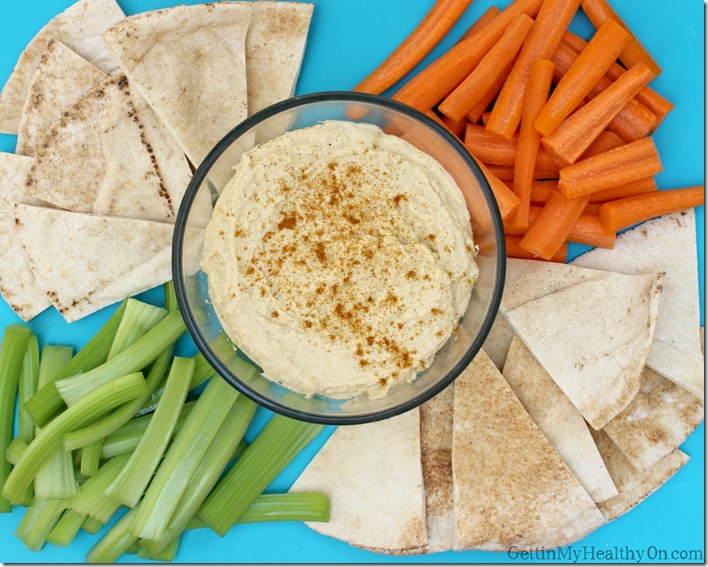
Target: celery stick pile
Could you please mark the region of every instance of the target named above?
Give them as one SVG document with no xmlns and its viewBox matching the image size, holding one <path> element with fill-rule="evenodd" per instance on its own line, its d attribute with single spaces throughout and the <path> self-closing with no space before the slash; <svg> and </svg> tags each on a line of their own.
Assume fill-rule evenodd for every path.
<svg viewBox="0 0 708 567">
<path fill-rule="evenodd" d="M 0 512 L 10 512 L 13 506 L 28 506 L 15 534 L 30 550 L 40 550 L 47 543 L 66 546 L 82 529 L 95 534 L 124 508 L 129 508 L 86 555 L 89 562 L 111 563 L 124 553 L 136 553 L 142 558 L 169 561 L 175 559 L 181 535 L 186 529 L 210 528 L 222 536 L 236 523 L 291 520 L 300 521 L 329 521 L 329 500 L 325 495 L 312 493 L 262 494 L 266 487 L 323 428 L 275 414 L 250 446 L 243 439 L 258 406 L 222 380 L 200 354 L 193 357 L 173 356 L 173 346 L 185 330 L 171 284 L 165 284 L 165 309 L 131 299 L 126 300 L 85 347 L 75 354 L 70 346 L 46 345 L 40 352 L 38 340 L 28 327 L 17 323 L 6 328 L 0 344 L 0 487 Z M 18 427 L 14 429 L 16 405 Z"/>
</svg>

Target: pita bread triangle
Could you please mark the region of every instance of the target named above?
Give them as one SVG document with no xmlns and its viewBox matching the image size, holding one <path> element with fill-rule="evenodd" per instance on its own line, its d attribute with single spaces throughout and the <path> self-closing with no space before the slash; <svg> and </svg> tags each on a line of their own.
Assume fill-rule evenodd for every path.
<svg viewBox="0 0 708 567">
<path fill-rule="evenodd" d="M 97 216 L 17 203 L 15 210 L 17 234 L 39 286 L 67 321 L 72 322 L 106 306 L 161 284 L 171 278 L 171 248 L 173 228 L 172 224 L 139 219 Z"/>
<path fill-rule="evenodd" d="M 617 490 L 613 483 L 582 416 L 517 336 L 513 340 L 502 373 L 517 397 L 531 417 L 595 502 L 606 500 L 617 495 Z"/>
<path fill-rule="evenodd" d="M 455 536 L 454 549 L 460 550 L 473 548 L 495 551 L 508 551 L 513 545 L 521 550 L 533 548 L 555 548 L 578 540 L 604 523 L 604 518 L 591 498 L 525 410 L 502 375 L 483 350 L 455 381 L 453 445 L 453 466 L 455 513 Z"/>
<path fill-rule="evenodd" d="M 41 139 L 54 121 L 60 118 L 62 110 L 100 82 L 106 79 L 107 75 L 57 40 L 51 38 L 41 58 L 35 73 L 30 83 L 19 126 L 16 153 L 29 156 L 34 155 Z"/>
<path fill-rule="evenodd" d="M 28 157 L 5 153 L 0 154 L 0 292 L 8 304 L 24 321 L 28 321 L 48 307 L 50 303 L 46 295 L 36 281 L 21 245 L 16 236 L 15 228 L 14 205 L 24 199 L 22 187 L 25 175 L 32 160 Z"/>
<path fill-rule="evenodd" d="M 610 251 L 595 249 L 573 260 L 574 265 L 615 271 L 628 274 L 644 273 L 654 270 L 666 271 L 654 338 L 646 365 L 703 400 L 704 386 L 704 362 L 701 354 L 698 328 L 700 323 L 695 220 L 695 211 L 691 209 L 662 216 L 644 223 L 635 228 L 618 235 L 614 249 Z"/>
<path fill-rule="evenodd" d="M 593 278 L 573 284 L 527 302 L 505 313 L 507 320 L 535 357 L 593 428 L 599 429 L 627 406 L 639 390 L 641 372 L 645 363 L 653 335 L 661 288 L 661 273 L 631 276 L 596 270 Z M 565 270 L 565 265 L 559 264 L 557 270 Z"/>
<path fill-rule="evenodd" d="M 704 407 L 702 401 L 684 389 L 671 382 L 649 368 L 645 367 L 639 392 L 625 410 L 616 416 L 605 426 L 604 430 L 633 466 L 639 470 L 647 470 L 678 448 L 704 419 Z"/>
<path fill-rule="evenodd" d="M 668 480 L 682 467 L 688 462 L 689 457 L 680 450 L 676 450 L 664 457 L 648 470 L 643 472 L 635 469 L 604 431 L 592 431 L 593 437 L 619 492 L 617 496 L 597 505 L 608 522 L 613 520 L 626 513 L 663 485 Z"/>
<path fill-rule="evenodd" d="M 250 8 L 242 3 L 220 2 L 220 3 L 183 6 L 142 13 L 126 18 L 105 33 L 104 38 L 119 60 L 123 69 L 178 142 L 192 163 L 197 166 L 217 141 L 247 117 L 247 99 L 245 41 L 251 14 Z"/>
<path fill-rule="evenodd" d="M 325 523 L 314 522 L 306 524 L 318 532 L 373 551 L 394 554 L 406 553 L 422 547 L 427 542 L 424 513 L 425 501 L 421 468 L 419 410 L 415 409 L 401 415 L 385 420 L 368 424 L 338 427 L 293 485 L 289 492 L 317 491 L 328 495 L 331 502 L 330 521 Z"/>
<path fill-rule="evenodd" d="M 161 125 L 148 105 L 130 85 L 123 74 L 107 79 L 89 91 L 63 112 L 61 118 L 52 124 L 42 141 L 26 178 L 25 192 L 67 210 L 107 215 L 156 220 L 173 220 L 191 174 L 184 156 L 168 133 Z"/>
<path fill-rule="evenodd" d="M 126 16 L 114 0 L 80 0 L 60 14 L 51 19 L 30 42 L 20 56 L 18 61 L 0 95 L 0 131 L 17 135 L 22 111 L 33 76 L 48 42 L 53 38 L 58 40 L 89 62 L 107 74 L 118 67 L 118 63 L 102 39 L 102 32 Z"/>
</svg>

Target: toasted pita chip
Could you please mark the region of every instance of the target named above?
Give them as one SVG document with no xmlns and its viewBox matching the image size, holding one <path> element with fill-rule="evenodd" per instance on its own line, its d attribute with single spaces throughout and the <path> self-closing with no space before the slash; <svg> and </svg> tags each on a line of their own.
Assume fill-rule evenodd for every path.
<svg viewBox="0 0 708 567">
<path fill-rule="evenodd" d="M 304 53 L 309 26 L 313 10 L 313 4 L 297 2 L 273 2 L 263 1 L 248 4 L 252 11 L 251 19 L 246 38 L 246 61 L 248 104 L 248 114 L 251 115 L 268 106 L 293 96 Z"/>
<path fill-rule="evenodd" d="M 19 126 L 16 153 L 29 156 L 34 155 L 41 139 L 54 121 L 60 118 L 63 109 L 71 104 L 86 92 L 107 78 L 106 74 L 74 52 L 58 40 L 50 39 L 44 52 L 41 57 L 35 73 L 30 83 Z"/>
<path fill-rule="evenodd" d="M 171 248 L 173 225 L 148 220 L 97 216 L 29 205 L 17 204 L 14 209 L 18 236 L 39 286 L 67 321 L 72 322 L 104 307 L 168 281 L 171 277 Z"/>
<path fill-rule="evenodd" d="M 640 391 L 625 410 L 616 416 L 603 429 L 636 469 L 643 470 L 650 469 L 662 459 L 676 450 L 704 419 L 704 404 L 692 394 L 648 368 L 644 369 Z"/>
<path fill-rule="evenodd" d="M 137 14 L 122 21 L 105 33 L 105 39 L 120 61 L 123 69 L 173 135 L 193 164 L 197 166 L 216 143 L 247 116 L 247 99 L 245 41 L 251 14 L 250 7 L 240 3 L 222 2 L 222 3 L 181 6 Z"/>
<path fill-rule="evenodd" d="M 519 338 L 515 337 L 512 342 L 503 371 L 503 375 L 526 410 L 595 502 L 606 500 L 617 495 L 617 491 L 598 451 L 582 416 Z"/>
<path fill-rule="evenodd" d="M 424 509 L 425 501 L 421 468 L 419 411 L 415 409 L 399 416 L 375 423 L 338 428 L 293 485 L 291 492 L 318 491 L 328 495 L 331 502 L 330 520 L 326 523 L 306 523 L 315 531 L 347 542 L 353 545 L 384 553 L 399 554 L 424 546 L 427 542 Z"/>
<path fill-rule="evenodd" d="M 634 468 L 619 449 L 611 440 L 604 431 L 592 431 L 593 437 L 618 490 L 619 495 L 598 505 L 602 513 L 608 522 L 613 520 L 629 511 L 660 487 L 689 461 L 689 457 L 678 449 L 659 460 L 649 471 L 641 472 Z"/>
<path fill-rule="evenodd" d="M 156 220 L 173 220 L 191 174 L 183 154 L 142 97 L 131 87 L 123 74 L 104 81 L 77 100 L 47 132 L 28 172 L 24 188 L 27 193 L 57 206 L 71 211 Z"/>
<path fill-rule="evenodd" d="M 535 357 L 592 426 L 598 430 L 628 405 L 639 389 L 641 373 L 646 361 L 653 335 L 661 288 L 661 273 L 632 276 L 596 270 L 594 278 L 568 286 L 528 302 L 505 313 L 506 318 Z"/>
<path fill-rule="evenodd" d="M 15 226 L 14 207 L 15 203 L 24 201 L 23 184 L 26 173 L 32 160 L 28 157 L 5 153 L 0 153 L 0 292 L 8 304 L 24 321 L 28 321 L 48 307 L 50 303 L 46 295 L 35 279 L 20 243 L 15 234 Z"/>
<path fill-rule="evenodd" d="M 604 518 L 591 498 L 524 409 L 506 381 L 485 353 L 481 351 L 455 382 L 453 445 L 453 464 L 455 515 L 455 534 L 454 549 L 460 550 L 472 548 L 507 552 L 513 545 L 519 549 L 550 548 L 566 545 L 583 537 L 604 523 Z"/>
<path fill-rule="evenodd" d="M 22 111 L 26 99 L 29 87 L 42 54 L 51 38 L 55 38 L 102 71 L 108 73 L 117 68 L 118 63 L 102 39 L 102 32 L 126 16 L 114 0 L 80 0 L 48 22 L 30 42 L 20 56 L 18 61 L 0 95 L 0 132 L 17 134 Z"/>
<path fill-rule="evenodd" d="M 666 272 L 656 329 L 647 364 L 652 369 L 702 399 L 704 392 L 704 362 L 701 354 L 698 328 L 700 324 L 695 218 L 694 209 L 670 214 L 648 221 L 633 229 L 618 235 L 614 250 L 595 249 L 573 260 L 574 265 L 633 274 L 662 270 Z"/>
</svg>

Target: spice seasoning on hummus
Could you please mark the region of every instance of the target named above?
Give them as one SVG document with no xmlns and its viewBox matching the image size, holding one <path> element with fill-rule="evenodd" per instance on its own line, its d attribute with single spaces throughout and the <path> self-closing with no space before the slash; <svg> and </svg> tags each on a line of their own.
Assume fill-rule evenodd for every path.
<svg viewBox="0 0 708 567">
<path fill-rule="evenodd" d="M 467 307 L 478 274 L 468 212 L 460 189 L 438 162 L 401 139 L 385 134 L 376 126 L 330 121 L 319 125 L 286 133 L 247 152 L 236 166 L 234 176 L 221 195 L 208 226 L 202 261 L 215 311 L 229 338 L 262 368 L 267 378 L 306 395 L 320 394 L 335 398 L 347 398 L 362 394 L 381 398 L 396 382 L 411 380 L 426 367 L 450 336 Z"/>
</svg>

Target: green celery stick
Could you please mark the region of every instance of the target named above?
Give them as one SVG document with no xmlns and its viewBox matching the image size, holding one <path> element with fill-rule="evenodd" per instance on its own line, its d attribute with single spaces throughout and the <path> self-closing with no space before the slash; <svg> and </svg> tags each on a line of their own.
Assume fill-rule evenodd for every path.
<svg viewBox="0 0 708 567">
<path fill-rule="evenodd" d="M 128 461 L 130 454 L 126 453 L 112 458 L 99 468 L 98 472 L 85 481 L 78 496 L 72 500 L 71 508 L 76 511 L 98 520 L 103 524 L 107 523 L 120 506 L 120 503 L 104 495 L 104 491 L 114 480 Z"/>
<path fill-rule="evenodd" d="M 61 446 L 61 440 L 64 434 L 83 425 L 119 405 L 145 393 L 146 385 L 141 373 L 132 373 L 101 386 L 83 398 L 76 404 L 59 415 L 43 429 L 42 434 L 35 438 L 22 455 L 21 459 L 9 475 L 3 487 L 3 497 L 12 502 L 21 497 L 25 489 L 34 479 L 41 465 L 56 447 Z"/>
<path fill-rule="evenodd" d="M 138 558 L 147 559 L 155 561 L 160 561 L 171 562 L 175 559 L 180 540 L 179 536 L 162 550 L 158 552 L 152 552 L 140 545 L 138 552 Z"/>
<path fill-rule="evenodd" d="M 6 450 L 5 457 L 13 466 L 17 464 L 28 445 L 22 438 L 16 436 L 12 441 Z"/>
<path fill-rule="evenodd" d="M 225 476 L 221 479 L 199 510 L 198 515 L 217 533 L 223 536 L 289 462 L 323 430 L 322 425 L 298 421 L 281 415 L 277 413 L 265 427 Z"/>
<path fill-rule="evenodd" d="M 126 304 L 125 300 L 96 334 L 72 359 L 56 376 L 52 377 L 52 382 L 88 371 L 104 363 L 106 360 L 121 320 Z M 38 390 L 25 407 L 35 425 L 42 427 L 66 406 L 55 386 L 48 384 Z"/>
<path fill-rule="evenodd" d="M 217 373 L 205 358 L 202 353 L 199 353 L 194 356 L 195 364 L 195 369 L 192 382 L 190 386 L 190 391 L 196 388 L 208 379 L 215 375 Z"/>
<path fill-rule="evenodd" d="M 138 538 L 132 533 L 132 524 L 138 509 L 131 509 L 118 521 L 88 553 L 86 557 L 87 562 L 92 563 L 112 563 L 136 542 Z"/>
<path fill-rule="evenodd" d="M 142 496 L 160 462 L 172 435 L 187 394 L 195 362 L 189 358 L 175 357 L 167 381 L 164 393 L 146 430 L 128 462 L 116 479 L 106 490 L 105 494 L 130 507 L 134 507 Z"/>
<path fill-rule="evenodd" d="M 168 314 L 167 310 L 142 302 L 132 298 L 128 298 L 126 303 L 126 307 L 107 358 L 107 360 L 110 360 L 135 342 L 153 328 Z"/>
<path fill-rule="evenodd" d="M 18 386 L 24 357 L 31 334 L 30 329 L 20 324 L 12 324 L 5 329 L 0 346 L 0 486 L 4 483 L 10 474 L 11 466 L 5 456 L 7 449 L 13 439 L 14 416 L 18 390 Z M 0 513 L 11 512 L 11 503 L 0 496 Z M 27 495 L 21 492 L 16 500 L 21 500 Z"/>
<path fill-rule="evenodd" d="M 124 552 L 125 554 L 132 555 L 137 555 L 140 550 L 140 547 L 139 540 L 137 540 L 127 548 Z"/>
<path fill-rule="evenodd" d="M 72 406 L 99 387 L 123 375 L 139 371 L 157 358 L 161 352 L 176 341 L 185 330 L 185 326 L 180 314 L 176 312 L 171 312 L 143 336 L 130 346 L 100 366 L 82 374 L 56 381 L 54 384 L 67 405 Z"/>
<path fill-rule="evenodd" d="M 82 475 L 89 477 L 93 475 L 98 471 L 102 449 L 102 440 L 98 440 L 82 448 L 81 455 L 80 471 Z"/>
<path fill-rule="evenodd" d="M 58 546 L 68 546 L 82 527 L 87 517 L 87 516 L 72 509 L 66 509 L 59 521 L 49 533 L 46 539 L 48 542 Z"/>
<path fill-rule="evenodd" d="M 195 471 L 182 496 L 163 535 L 157 540 L 144 540 L 143 546 L 152 553 L 158 553 L 166 548 L 173 542 L 178 540 L 180 535 L 219 479 L 226 466 L 238 449 L 242 446 L 243 436 L 254 416 L 258 406 L 253 402 L 244 396 L 239 396 Z"/>
<path fill-rule="evenodd" d="M 37 551 L 41 550 L 47 540 L 48 536 L 59 520 L 67 506 L 68 501 L 60 499 L 54 500 L 44 500 L 36 499 L 31 506 L 27 508 L 15 534 L 25 545 L 30 551 Z"/>
<path fill-rule="evenodd" d="M 165 301 L 165 308 L 169 311 L 174 311 L 178 310 L 178 305 L 173 282 L 168 280 L 163 286 Z"/>
<path fill-rule="evenodd" d="M 100 520 L 93 518 L 89 516 L 86 519 L 82 527 L 83 530 L 93 535 L 99 532 L 102 528 L 104 524 Z"/>
<path fill-rule="evenodd" d="M 39 349 L 36 335 L 31 335 L 29 339 L 23 360 L 22 367 L 22 372 L 19 383 L 19 405 L 18 428 L 18 436 L 28 444 L 31 442 L 35 434 L 34 426 L 29 415 L 24 407 L 25 403 L 32 397 L 38 388 L 39 368 Z"/>
<path fill-rule="evenodd" d="M 146 492 L 138 511 L 133 528 L 134 533 L 142 538 L 156 540 L 160 538 L 170 522 L 173 513 L 192 476 L 235 402 L 239 393 L 223 380 L 216 377 L 210 381 L 190 412 L 183 427 L 175 437 Z"/>
</svg>

